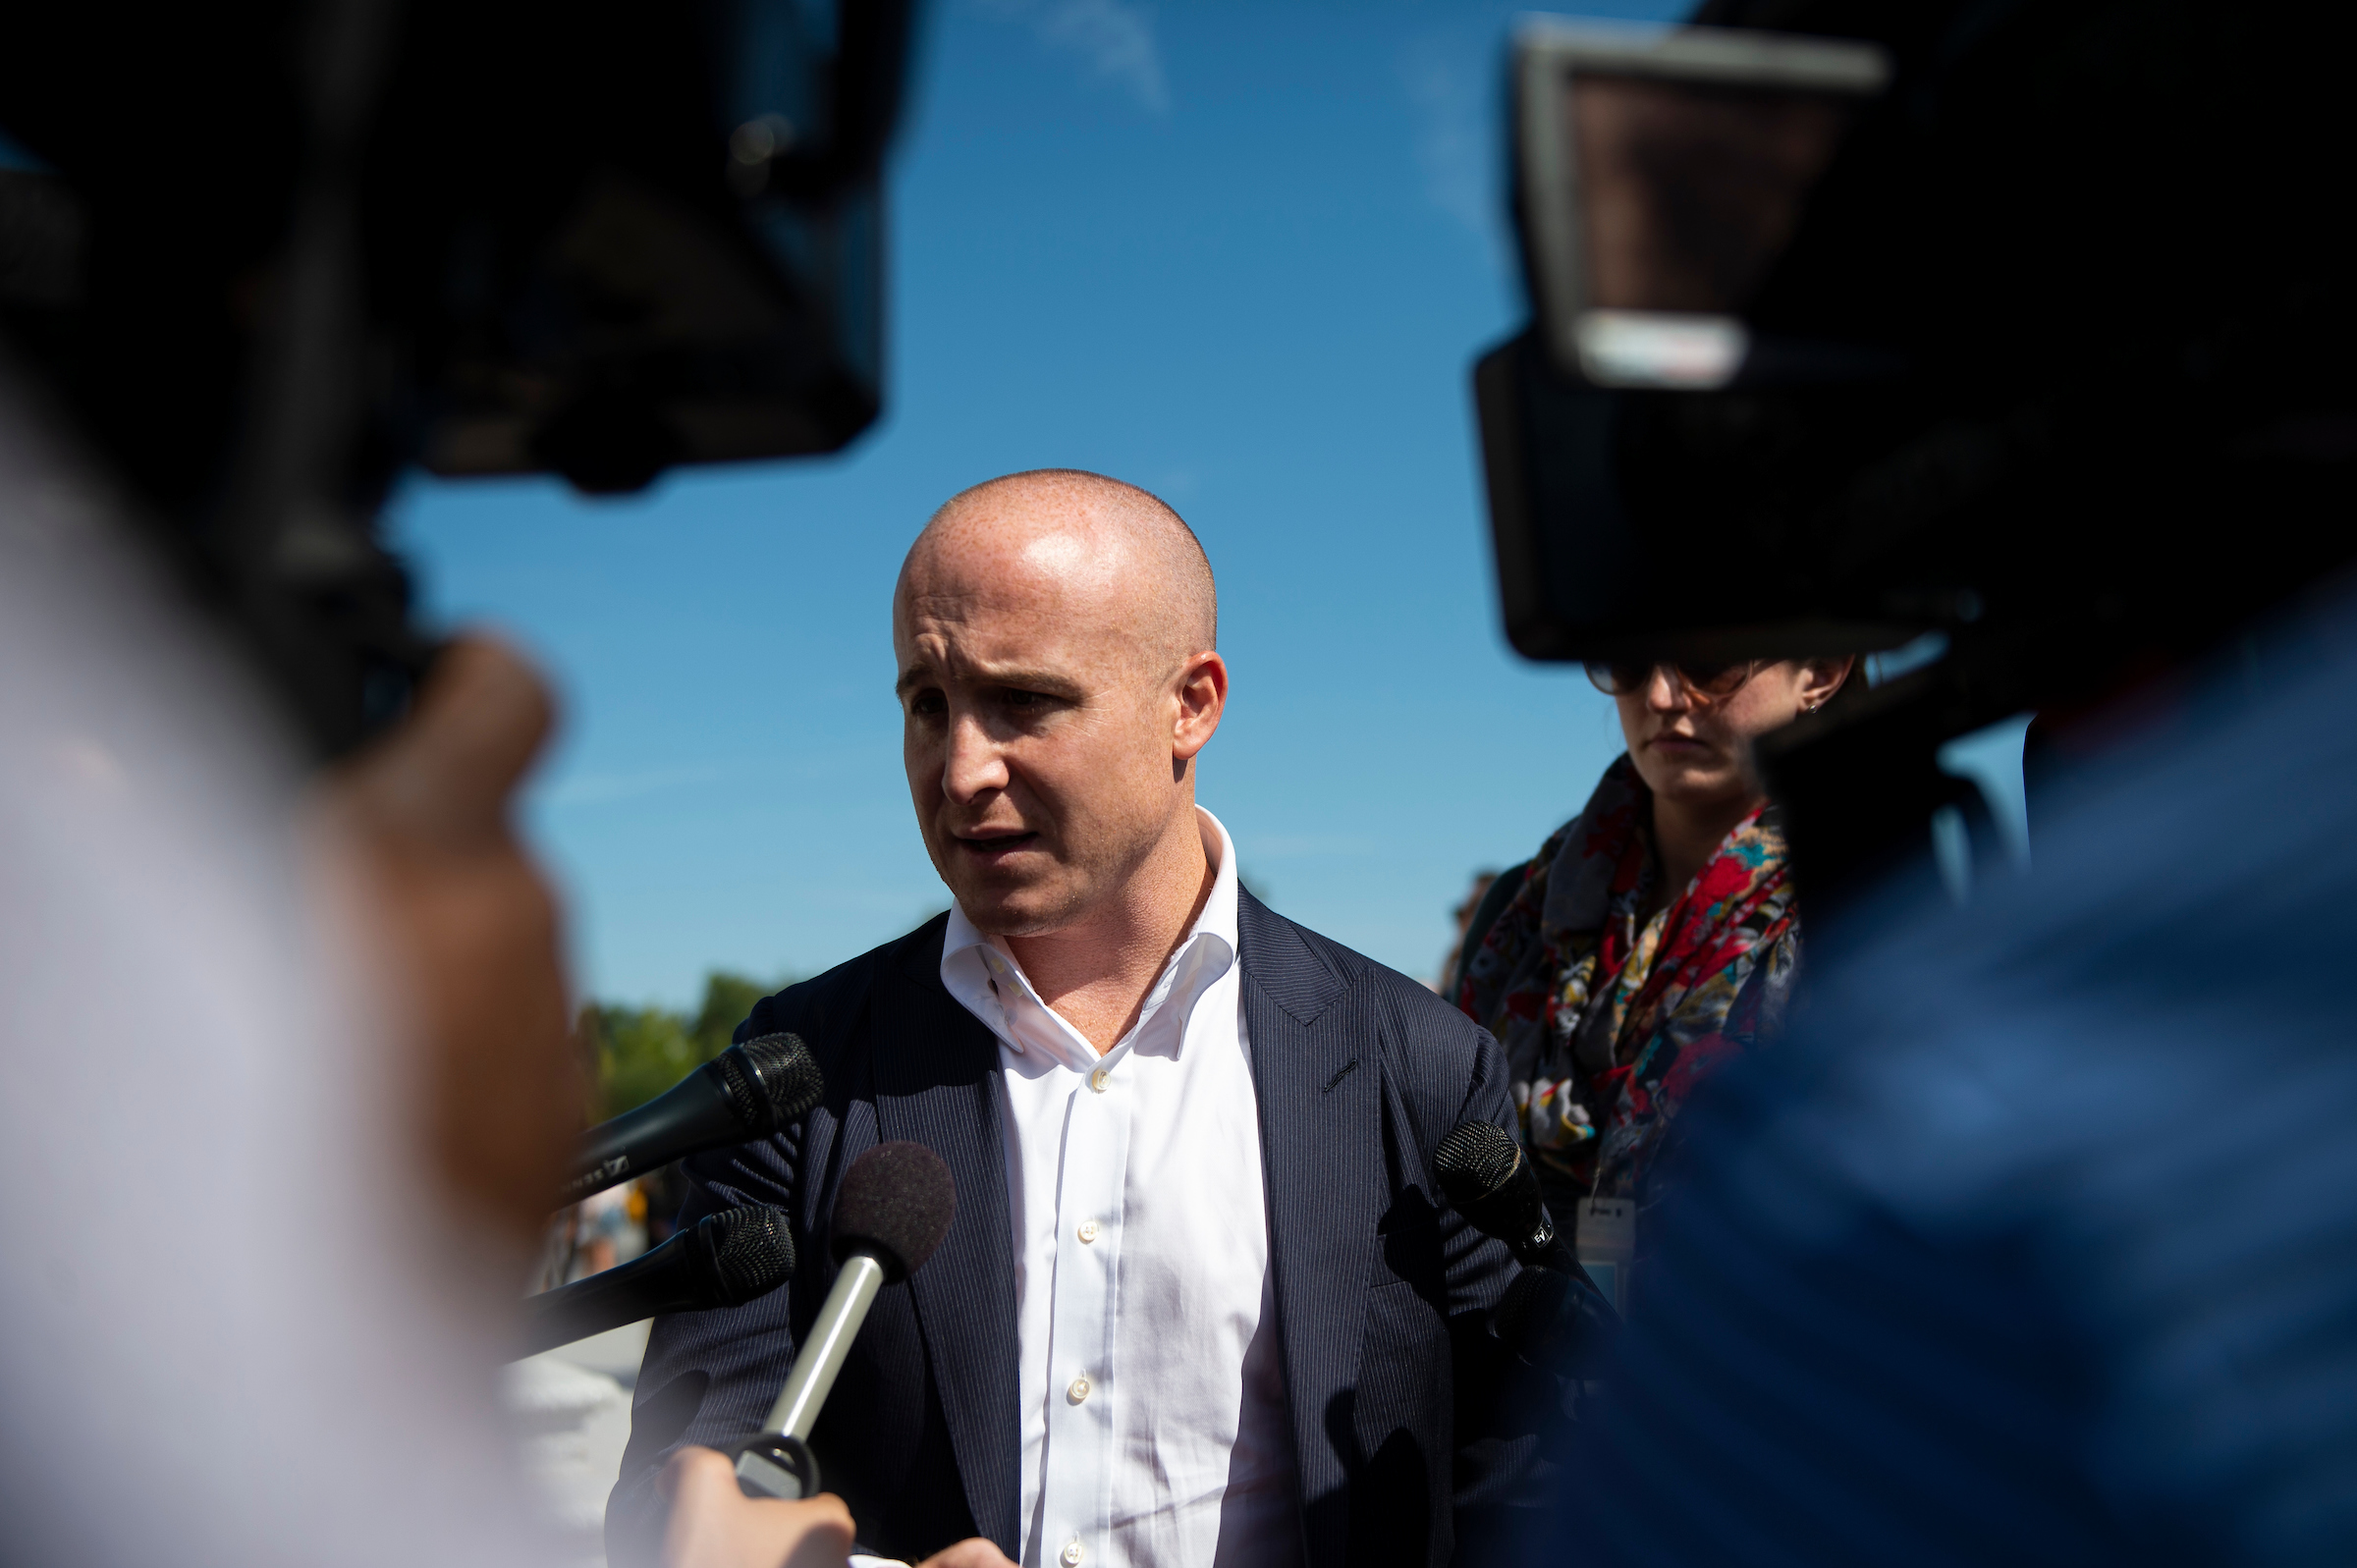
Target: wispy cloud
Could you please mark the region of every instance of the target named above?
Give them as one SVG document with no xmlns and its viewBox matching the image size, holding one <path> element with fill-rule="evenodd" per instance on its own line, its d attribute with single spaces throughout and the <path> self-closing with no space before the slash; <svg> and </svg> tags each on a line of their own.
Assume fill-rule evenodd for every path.
<svg viewBox="0 0 2357 1568">
<path fill-rule="evenodd" d="M 1398 72 L 1415 123 L 1413 156 L 1428 201 L 1476 236 L 1496 266 L 1505 267 L 1509 251 L 1501 201 L 1498 168 L 1500 125 L 1494 106 L 1494 61 L 1487 52 L 1468 48 L 1458 41 L 1430 38 L 1402 49 Z"/>
<path fill-rule="evenodd" d="M 1170 96 L 1150 8 L 1136 0 L 982 0 L 982 10 L 1005 20 L 1025 26 L 1048 46 L 1077 57 L 1092 75 L 1119 87 L 1149 112 L 1159 115 L 1169 112 Z"/>
</svg>

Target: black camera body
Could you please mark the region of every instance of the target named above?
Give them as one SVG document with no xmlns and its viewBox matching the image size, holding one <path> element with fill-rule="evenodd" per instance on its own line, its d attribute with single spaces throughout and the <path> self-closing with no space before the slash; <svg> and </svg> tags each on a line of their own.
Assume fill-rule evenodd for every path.
<svg viewBox="0 0 2357 1568">
<path fill-rule="evenodd" d="M 1734 0 L 1706 6 L 1694 27 L 1643 30 L 1531 22 L 1515 40 L 1510 68 L 1514 200 L 1533 321 L 1481 359 L 1474 374 L 1506 632 L 1532 659 L 1730 658 L 1870 653 L 1940 632 L 1949 652 L 1930 670 L 1770 737 L 1761 760 L 1790 815 L 1796 865 L 1820 894 L 1915 848 L 1953 788 L 1930 755 L 1947 737 L 2033 707 L 2064 707 L 2104 693 L 2125 668 L 2187 656 L 2348 557 L 2357 408 L 2340 370 L 2357 345 L 2357 249 L 2333 208 L 2357 135 L 2318 19 L 2299 7 L 2232 3 L 1850 6 L 1829 0 Z"/>
<path fill-rule="evenodd" d="M 911 0 L 700 0 L 654 8 L 606 0 L 258 0 L 197 8 L 139 3 L 25 9 L 0 27 L 0 128 L 49 166 L 0 178 L 0 322 L 73 423 L 123 481 L 200 597 L 217 606 L 323 753 L 348 749 L 400 710 L 432 650 L 410 621 L 406 576 L 375 540 L 374 516 L 394 477 L 412 462 L 446 475 L 557 472 L 587 492 L 632 490 L 672 465 L 837 451 L 875 420 L 884 398 L 883 156 L 899 113 L 913 23 Z"/>
</svg>

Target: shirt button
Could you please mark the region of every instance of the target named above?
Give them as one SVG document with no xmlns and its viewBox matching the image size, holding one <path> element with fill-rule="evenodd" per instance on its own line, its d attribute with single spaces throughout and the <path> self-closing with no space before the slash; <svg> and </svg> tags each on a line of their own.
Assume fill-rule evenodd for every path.
<svg viewBox="0 0 2357 1568">
<path fill-rule="evenodd" d="M 1077 1237 L 1083 1243 L 1092 1243 L 1099 1236 L 1099 1222 L 1092 1218 L 1082 1221 L 1077 1228 Z"/>
<path fill-rule="evenodd" d="M 1085 1376 L 1074 1378 L 1068 1387 L 1068 1399 L 1074 1404 L 1082 1403 L 1091 1391 L 1091 1383 Z"/>
<path fill-rule="evenodd" d="M 1074 1568 L 1082 1561 L 1082 1547 L 1079 1540 L 1075 1539 L 1067 1542 L 1060 1554 L 1060 1559 L 1066 1568 Z"/>
<path fill-rule="evenodd" d="M 1100 1094 L 1106 1092 L 1108 1085 L 1108 1077 L 1107 1070 L 1101 1067 L 1092 1072 L 1089 1079 L 1089 1084 L 1092 1090 Z"/>
</svg>

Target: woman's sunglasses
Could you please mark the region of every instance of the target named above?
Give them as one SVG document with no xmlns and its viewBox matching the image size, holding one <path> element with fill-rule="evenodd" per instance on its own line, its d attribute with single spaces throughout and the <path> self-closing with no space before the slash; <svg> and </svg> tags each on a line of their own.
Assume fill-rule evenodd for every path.
<svg viewBox="0 0 2357 1568">
<path fill-rule="evenodd" d="M 1601 692 L 1617 697 L 1637 695 L 1647 690 L 1657 670 L 1667 672 L 1674 684 L 1681 686 L 1688 697 L 1715 701 L 1730 696 L 1747 683 L 1768 661 L 1754 660 L 1720 664 L 1615 661 L 1592 661 L 1584 664 L 1589 679 Z"/>
</svg>

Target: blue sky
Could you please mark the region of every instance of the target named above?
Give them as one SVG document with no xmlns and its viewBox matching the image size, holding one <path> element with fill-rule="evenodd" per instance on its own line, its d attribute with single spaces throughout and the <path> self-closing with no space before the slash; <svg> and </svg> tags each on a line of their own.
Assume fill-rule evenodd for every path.
<svg viewBox="0 0 2357 1568">
<path fill-rule="evenodd" d="M 899 559 L 933 506 L 979 478 L 1049 464 L 1098 469 L 1156 490 L 1189 518 L 1217 569 L 1233 697 L 1201 770 L 1200 798 L 1232 828 L 1244 871 L 1284 912 L 1411 974 L 1434 969 L 1471 872 L 1523 858 L 1579 804 L 1619 745 L 1610 707 L 1575 669 L 1531 668 L 1507 652 L 1497 625 L 1466 377 L 1472 355 L 1521 317 L 1499 193 L 1496 86 L 1511 7 L 1471 4 L 1141 4 L 1134 0 L 947 0 L 932 11 L 893 178 L 891 406 L 881 424 L 840 459 L 675 473 L 637 499 L 588 502 L 546 482 L 411 483 L 391 519 L 435 619 L 494 623 L 536 653 L 564 692 L 567 729 L 529 799 L 529 825 L 569 891 L 578 984 L 604 1000 L 686 1002 L 709 968 L 811 974 L 899 934 L 948 901 L 919 844 L 902 774 L 887 614 Z M 1636 3 L 1596 13 L 1664 20 L 1686 7 Z"/>
</svg>

